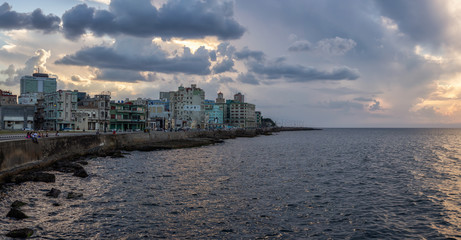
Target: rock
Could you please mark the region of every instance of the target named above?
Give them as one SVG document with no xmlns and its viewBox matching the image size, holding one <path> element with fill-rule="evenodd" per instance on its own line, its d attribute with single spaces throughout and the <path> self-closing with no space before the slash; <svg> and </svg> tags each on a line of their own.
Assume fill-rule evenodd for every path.
<svg viewBox="0 0 461 240">
<path fill-rule="evenodd" d="M 46 196 L 52 197 L 54 198 L 58 198 L 59 194 L 60 196 L 61 191 L 57 189 L 53 188 L 47 193 L 46 192 Z"/>
<path fill-rule="evenodd" d="M 12 179 L 14 183 L 21 183 L 30 181 L 37 182 L 55 182 L 56 180 L 55 176 L 54 174 L 38 172 L 35 172 L 31 173 L 25 173 L 27 174 L 17 176 Z"/>
<path fill-rule="evenodd" d="M 68 173 L 75 172 L 82 169 L 84 168 L 80 165 L 76 163 L 70 162 L 56 162 L 53 166 L 54 169 L 61 172 Z"/>
<path fill-rule="evenodd" d="M 124 156 L 121 151 L 117 151 L 113 152 L 111 155 L 110 153 L 111 157 L 112 158 L 123 158 Z"/>
<path fill-rule="evenodd" d="M 73 176 L 82 177 L 80 178 L 85 178 L 89 176 L 85 169 L 82 168 L 82 169 L 76 171 L 73 175 Z"/>
<path fill-rule="evenodd" d="M 23 219 L 28 218 L 28 216 L 18 209 L 17 208 L 13 208 L 8 212 L 6 217 L 15 218 L 13 219 L 19 220 Z"/>
<path fill-rule="evenodd" d="M 83 165 L 88 165 L 88 162 L 83 160 L 81 160 L 76 163 Z"/>
<path fill-rule="evenodd" d="M 25 205 L 28 205 L 24 202 L 20 201 L 17 200 L 15 201 L 11 204 L 11 208 L 19 209 L 20 208 Z"/>
<path fill-rule="evenodd" d="M 53 202 L 53 204 L 51 205 L 56 206 L 61 206 L 61 204 L 57 202 Z"/>
<path fill-rule="evenodd" d="M 6 234 L 7 237 L 16 238 L 26 238 L 31 237 L 34 233 L 35 232 L 31 229 L 27 228 L 21 228 L 23 229 L 19 229 L 13 230 L 11 231 Z"/>
<path fill-rule="evenodd" d="M 67 196 L 67 199 L 74 199 L 83 197 L 83 195 L 84 194 L 80 193 L 69 192 Z"/>
</svg>

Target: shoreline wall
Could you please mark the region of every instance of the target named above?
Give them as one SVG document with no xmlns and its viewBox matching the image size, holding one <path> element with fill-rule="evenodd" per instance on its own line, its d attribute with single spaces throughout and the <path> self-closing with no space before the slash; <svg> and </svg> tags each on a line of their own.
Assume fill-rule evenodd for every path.
<svg viewBox="0 0 461 240">
<path fill-rule="evenodd" d="M 140 133 L 96 135 L 64 136 L 60 137 L 40 138 L 36 144 L 30 139 L 17 140 L 0 142 L 0 184 L 6 178 L 22 171 L 37 168 L 44 167 L 60 160 L 69 160 L 88 155 L 103 155 L 120 150 L 142 150 L 146 151 L 158 149 L 199 146 L 213 143 L 220 139 L 225 139 L 239 137 L 253 137 L 260 134 L 255 130 L 244 130 L 240 131 L 216 131 L 186 132 L 160 132 Z"/>
</svg>

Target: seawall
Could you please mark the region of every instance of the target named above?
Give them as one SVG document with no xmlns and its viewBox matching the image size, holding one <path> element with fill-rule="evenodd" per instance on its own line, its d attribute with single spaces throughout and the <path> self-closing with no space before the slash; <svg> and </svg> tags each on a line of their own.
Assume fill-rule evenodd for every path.
<svg viewBox="0 0 461 240">
<path fill-rule="evenodd" d="M 44 167 L 60 160 L 67 160 L 89 155 L 94 155 L 103 156 L 119 150 L 141 150 L 148 151 L 162 149 L 168 149 L 186 147 L 192 147 L 215 143 L 223 139 L 239 137 L 252 137 L 262 134 L 267 134 L 271 131 L 251 130 L 240 130 L 238 131 L 215 131 L 183 132 L 163 132 L 135 133 L 110 135 L 88 135 L 42 138 L 36 143 L 29 139 L 0 142 L 0 183 L 4 181 L 6 178 L 22 171 L 34 168 Z"/>
</svg>

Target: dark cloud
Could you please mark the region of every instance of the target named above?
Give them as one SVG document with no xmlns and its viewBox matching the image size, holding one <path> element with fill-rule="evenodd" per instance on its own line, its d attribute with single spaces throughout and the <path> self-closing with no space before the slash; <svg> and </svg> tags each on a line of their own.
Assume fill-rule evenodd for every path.
<svg viewBox="0 0 461 240">
<path fill-rule="evenodd" d="M 371 98 L 360 97 L 354 98 L 355 101 L 366 102 L 370 102 L 375 100 Z"/>
<path fill-rule="evenodd" d="M 233 18 L 233 3 L 214 0 L 173 0 L 168 2 L 158 9 L 151 4 L 150 0 L 134 0 L 130 1 L 122 0 L 112 0 L 108 10 L 99 10 L 89 7 L 85 4 L 80 4 L 65 12 L 63 16 L 63 29 L 66 37 L 70 39 L 77 39 L 88 30 L 99 36 L 107 34 L 109 35 L 120 34 L 141 37 L 150 37 L 157 36 L 165 38 L 177 37 L 182 38 L 202 38 L 208 36 L 216 36 L 220 39 L 239 39 L 246 30 Z"/>
<path fill-rule="evenodd" d="M 19 83 L 18 79 L 16 77 L 16 70 L 13 64 L 10 64 L 8 68 L 4 70 L 1 70 L 0 73 L 8 76 L 4 81 L 0 81 L 2 83 L 6 85 L 7 86 L 11 86 L 15 85 Z"/>
<path fill-rule="evenodd" d="M 59 30 L 60 18 L 52 14 L 46 15 L 43 14 L 41 9 L 37 9 L 30 13 L 20 13 L 10 10 L 13 8 L 7 3 L 5 3 L 0 6 L 0 28 L 9 30 L 18 29 L 43 30 L 46 33 L 54 32 Z"/>
<path fill-rule="evenodd" d="M 383 15 L 391 19 L 397 24 L 400 31 L 404 33 L 412 39 L 420 43 L 427 43 L 436 47 L 441 45 L 446 41 L 448 26 L 455 21 L 448 12 L 448 8 L 443 4 L 438 3 L 440 2 L 429 0 L 421 0 L 417 1 L 407 0 L 394 1 L 382 0 L 374 0 L 382 14 Z"/>
<path fill-rule="evenodd" d="M 361 76 L 357 70 L 346 67 L 337 67 L 329 71 L 321 70 L 317 69 L 313 67 L 305 67 L 301 65 L 291 65 L 284 62 L 282 58 L 274 62 L 269 63 L 249 62 L 249 70 L 254 73 L 265 76 L 269 79 L 277 79 L 284 78 L 291 82 L 303 82 L 321 80 L 355 80 Z"/>
<path fill-rule="evenodd" d="M 214 62 L 215 61 L 217 60 L 217 54 L 215 50 L 211 50 L 209 56 L 210 54 L 210 60 Z"/>
<path fill-rule="evenodd" d="M 159 50 L 148 53 L 139 53 L 139 55 L 135 52 L 128 54 L 124 53 L 119 49 L 101 46 L 97 46 L 98 47 L 85 48 L 71 55 L 68 55 L 56 61 L 57 64 L 84 66 L 90 66 L 102 69 L 106 68 L 111 69 L 117 69 L 139 71 L 146 71 L 166 73 L 180 73 L 202 75 L 206 75 L 211 73 L 210 69 L 209 52 L 203 47 L 197 49 L 195 53 L 191 53 L 190 49 L 184 46 L 184 52 L 182 56 L 168 57 L 165 52 Z"/>
<path fill-rule="evenodd" d="M 147 79 L 138 72 L 136 71 L 123 70 L 111 69 L 110 70 L 106 69 L 101 69 L 103 70 L 96 70 L 95 72 L 97 77 L 93 80 L 107 80 L 111 81 L 128 82 L 148 81 L 148 79 Z"/>
<path fill-rule="evenodd" d="M 217 51 L 221 56 L 232 57 L 233 55 L 236 50 L 234 46 L 230 45 L 230 43 L 228 42 L 223 42 L 225 43 L 220 43 L 218 46 Z"/>
<path fill-rule="evenodd" d="M 230 71 L 236 71 L 233 69 L 234 63 L 235 62 L 231 59 L 227 58 L 225 59 L 214 66 L 213 69 L 212 68 L 214 74 L 217 74 Z"/>
<path fill-rule="evenodd" d="M 251 50 L 247 47 L 244 47 L 242 50 L 234 53 L 235 57 L 239 60 L 243 60 L 252 58 L 255 60 L 260 61 L 264 60 L 265 56 L 265 54 L 261 51 L 255 51 Z"/>
<path fill-rule="evenodd" d="M 259 85 L 259 81 L 253 74 L 249 73 L 243 74 L 245 73 L 240 73 L 237 78 L 237 80 L 243 83 L 245 83 L 253 85 Z"/>
<path fill-rule="evenodd" d="M 362 104 L 354 102 L 348 101 L 328 101 L 330 102 L 322 103 L 323 107 L 326 107 L 331 109 L 346 110 L 348 111 L 352 109 L 361 110 L 365 109 L 364 108 L 364 106 Z"/>
</svg>

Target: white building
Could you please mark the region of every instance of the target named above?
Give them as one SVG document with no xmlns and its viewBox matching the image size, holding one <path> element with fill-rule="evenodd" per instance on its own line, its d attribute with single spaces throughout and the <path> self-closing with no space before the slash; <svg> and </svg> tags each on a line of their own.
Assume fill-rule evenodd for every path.
<svg viewBox="0 0 461 240">
<path fill-rule="evenodd" d="M 44 103 L 44 112 L 45 126 L 47 130 L 70 130 L 76 129 L 75 123 L 76 119 L 77 103 L 77 90 L 72 91 L 68 90 L 60 90 L 53 93 L 45 94 Z"/>
<path fill-rule="evenodd" d="M 205 94 L 204 90 L 196 87 L 196 84 L 192 84 L 190 88 L 186 88 L 182 86 L 178 87 L 178 91 L 173 92 L 170 97 L 170 109 L 172 121 L 172 125 L 175 127 L 182 127 L 201 128 L 205 128 L 205 109 L 204 104 L 205 98 Z"/>
</svg>

